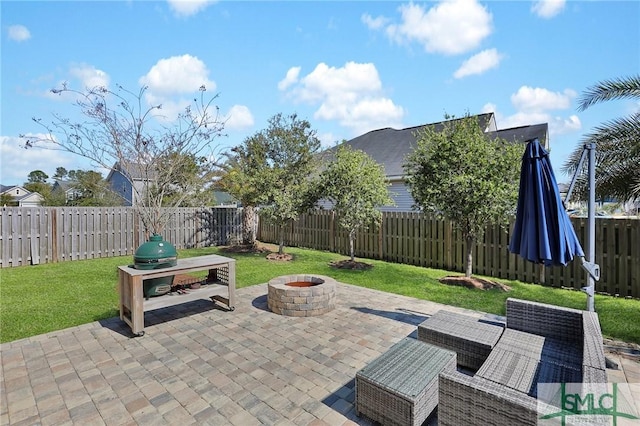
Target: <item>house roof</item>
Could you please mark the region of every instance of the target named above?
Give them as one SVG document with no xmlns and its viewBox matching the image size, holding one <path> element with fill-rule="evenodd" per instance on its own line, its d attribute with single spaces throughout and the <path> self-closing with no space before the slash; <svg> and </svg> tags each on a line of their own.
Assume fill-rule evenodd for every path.
<svg viewBox="0 0 640 426">
<path fill-rule="evenodd" d="M 371 131 L 345 142 L 354 149 L 364 151 L 377 162 L 384 165 L 386 177 L 399 177 L 404 175 L 403 165 L 406 157 L 415 148 L 417 131 L 428 126 L 440 131 L 444 127 L 444 122 L 439 122 L 397 130 L 398 129 L 387 128 Z M 546 123 L 529 126 L 524 126 L 507 129 L 497 130 L 495 124 L 493 113 L 478 114 L 479 123 L 489 137 L 494 138 L 499 137 L 509 141 L 518 142 L 524 142 L 537 136 L 540 140 L 547 140 L 548 125 Z M 334 152 L 338 147 L 332 147 L 328 153 Z"/>
<path fill-rule="evenodd" d="M 19 185 L 0 185 L 0 193 L 7 193 L 17 188 L 22 190 L 23 194 L 17 196 L 13 196 L 16 201 L 22 200 L 33 194 L 37 194 L 40 196 L 37 192 L 33 193 L 29 191 L 23 187 Z"/>
<path fill-rule="evenodd" d="M 37 192 L 30 192 L 30 193 L 15 197 L 14 197 L 16 201 L 20 202 L 24 202 L 25 200 L 34 199 L 40 201 L 44 200 L 41 194 Z"/>
<path fill-rule="evenodd" d="M 55 190 L 59 188 L 64 191 L 68 190 L 73 189 L 72 184 L 72 182 L 68 181 L 66 181 L 56 180 L 53 185 L 51 189 Z"/>
<path fill-rule="evenodd" d="M 548 123 L 542 123 L 540 124 L 530 125 L 498 130 L 496 131 L 486 133 L 493 138 L 501 138 L 510 142 L 523 143 L 536 138 L 546 147 L 548 148 Z"/>
<path fill-rule="evenodd" d="M 11 190 L 12 189 L 18 186 L 16 185 L 4 185 L 0 184 L 0 193 L 4 193 Z"/>
<path fill-rule="evenodd" d="M 116 162 L 111 169 L 105 181 L 110 181 L 114 173 L 115 172 L 119 172 L 130 179 L 131 181 L 138 180 L 147 180 L 153 178 L 153 172 L 145 170 L 147 166 L 144 164 L 125 161 L 120 162 Z"/>
</svg>

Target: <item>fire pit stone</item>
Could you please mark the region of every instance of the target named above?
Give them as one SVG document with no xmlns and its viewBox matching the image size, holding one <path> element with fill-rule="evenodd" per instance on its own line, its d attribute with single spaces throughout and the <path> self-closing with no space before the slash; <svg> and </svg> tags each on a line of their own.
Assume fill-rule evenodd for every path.
<svg viewBox="0 0 640 426">
<path fill-rule="evenodd" d="M 321 315 L 330 311 L 335 308 L 336 281 L 330 277 L 319 275 L 287 275 L 277 277 L 269 281 L 268 286 L 268 307 L 274 313 L 287 316 L 302 317 Z"/>
</svg>

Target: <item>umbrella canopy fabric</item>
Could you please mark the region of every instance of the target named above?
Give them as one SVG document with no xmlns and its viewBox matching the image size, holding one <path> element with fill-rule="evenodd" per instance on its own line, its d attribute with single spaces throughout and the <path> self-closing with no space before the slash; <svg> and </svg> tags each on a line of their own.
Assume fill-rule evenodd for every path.
<svg viewBox="0 0 640 426">
<path fill-rule="evenodd" d="M 517 254 L 529 261 L 547 266 L 564 266 L 576 256 L 584 257 L 584 253 L 576 235 L 568 215 L 565 210 L 560 195 L 556 179 L 547 152 L 540 144 L 537 138 L 528 142 L 523 156 L 516 219 L 509 247 L 510 252 Z"/>
</svg>

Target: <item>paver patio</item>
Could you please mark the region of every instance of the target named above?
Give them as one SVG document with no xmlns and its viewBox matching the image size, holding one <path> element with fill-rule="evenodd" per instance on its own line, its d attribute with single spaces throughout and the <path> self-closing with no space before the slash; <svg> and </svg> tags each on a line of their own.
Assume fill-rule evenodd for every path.
<svg viewBox="0 0 640 426">
<path fill-rule="evenodd" d="M 227 312 L 204 300 L 145 313 L 145 336 L 131 339 L 129 327 L 116 318 L 37 336 L 0 345 L 2 376 L 0 380 L 0 424 L 19 425 L 191 425 L 337 425 L 370 424 L 367 420 L 357 417 L 353 408 L 355 373 L 403 337 L 416 335 L 416 326 L 441 308 L 480 316 L 485 314 L 339 283 L 336 309 L 319 317 L 294 318 L 277 315 L 267 311 L 267 288 L 266 284 L 239 289 L 235 312 Z M 609 371 L 611 381 L 628 381 L 636 401 L 640 401 L 640 363 L 628 358 L 615 356 L 621 370 Z"/>
</svg>

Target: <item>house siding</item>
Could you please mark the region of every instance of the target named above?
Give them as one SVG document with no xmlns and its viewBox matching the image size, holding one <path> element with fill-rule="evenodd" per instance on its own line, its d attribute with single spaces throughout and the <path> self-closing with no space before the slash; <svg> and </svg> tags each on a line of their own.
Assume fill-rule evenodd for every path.
<svg viewBox="0 0 640 426">
<path fill-rule="evenodd" d="M 412 211 L 412 208 L 414 201 L 410 193 L 408 188 L 403 180 L 396 180 L 391 182 L 389 189 L 390 195 L 396 204 L 392 206 L 385 206 L 381 207 L 380 211 L 395 212 L 401 212 Z"/>
<path fill-rule="evenodd" d="M 109 177 L 109 182 L 112 189 L 115 193 L 121 197 L 124 206 L 132 206 L 132 200 L 133 200 L 131 183 L 126 178 L 120 171 L 114 171 Z"/>
<path fill-rule="evenodd" d="M 3 192 L 4 193 L 16 198 L 25 196 L 26 195 L 30 192 L 23 188 L 18 186 L 15 186 L 10 188 L 10 189 Z"/>
<path fill-rule="evenodd" d="M 19 200 L 19 207 L 38 207 L 41 205 L 42 201 L 43 200 L 41 195 L 37 193 L 30 193 L 30 194 Z"/>
</svg>

